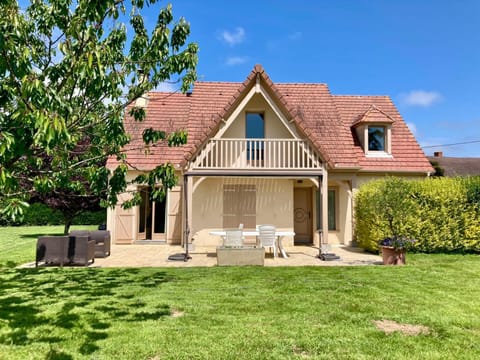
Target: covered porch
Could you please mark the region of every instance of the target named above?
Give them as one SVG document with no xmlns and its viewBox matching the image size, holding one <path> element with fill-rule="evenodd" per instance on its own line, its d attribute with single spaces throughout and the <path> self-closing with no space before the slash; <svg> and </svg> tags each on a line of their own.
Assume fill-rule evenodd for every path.
<svg viewBox="0 0 480 360">
<path fill-rule="evenodd" d="M 218 236 L 212 236 L 212 231 L 232 228 L 243 227 L 248 230 L 255 230 L 259 225 L 266 224 L 274 225 L 277 230 L 290 232 L 294 235 L 284 238 L 284 244 L 291 247 L 295 244 L 319 246 L 321 241 L 319 230 L 328 228 L 328 175 L 326 167 L 307 141 L 294 139 L 262 139 L 218 138 L 208 140 L 200 151 L 192 160 L 183 173 L 183 230 L 182 245 L 186 243 L 201 246 L 221 245 Z M 327 235 L 323 241 L 328 242 Z"/>
</svg>

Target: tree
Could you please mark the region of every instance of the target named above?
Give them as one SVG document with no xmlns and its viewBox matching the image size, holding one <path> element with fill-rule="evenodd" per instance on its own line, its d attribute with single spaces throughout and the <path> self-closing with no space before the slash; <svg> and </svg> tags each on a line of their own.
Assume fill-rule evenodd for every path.
<svg viewBox="0 0 480 360">
<path fill-rule="evenodd" d="M 165 81 L 178 81 L 182 91 L 187 91 L 195 79 L 198 47 L 195 43 L 187 43 L 189 24 L 182 18 L 175 23 L 170 5 L 160 9 L 156 23 L 149 35 L 141 13 L 157 1 L 155 0 L 107 0 L 101 1 L 33 0 L 26 10 L 20 9 L 17 1 L 4 0 L 0 6 L 0 134 L 0 201 L 4 206 L 3 211 L 14 218 L 21 216 L 32 194 L 51 194 L 61 190 L 80 197 L 93 195 L 105 198 L 103 206 L 112 206 L 117 202 L 119 193 L 125 191 L 127 184 L 125 176 L 128 166 L 122 148 L 131 141 L 123 126 L 123 118 L 127 108 L 137 122 L 145 119 L 145 110 L 134 106 L 136 99 Z M 156 198 L 164 196 L 166 189 L 176 183 L 172 164 L 162 164 L 150 173 L 138 177 L 135 182 L 151 185 L 161 183 L 152 196 Z M 173 147 L 187 142 L 187 134 L 181 130 L 169 134 L 159 129 L 147 129 L 142 136 L 146 144 L 165 141 Z M 110 155 L 120 160 L 120 165 L 112 172 L 99 165 Z M 134 196 L 130 206 L 139 201 L 139 196 Z"/>
<path fill-rule="evenodd" d="M 105 200 L 105 194 L 94 193 L 90 188 L 90 184 L 87 178 L 81 174 L 76 175 L 72 174 L 68 174 L 64 178 L 63 182 L 57 184 L 55 189 L 47 193 L 35 191 L 31 194 L 30 203 L 37 202 L 45 204 L 52 209 L 60 211 L 63 215 L 64 225 L 64 234 L 68 234 L 74 219 L 86 211 L 97 211 L 101 210 L 100 204 L 102 200 Z M 51 167 L 53 156 L 42 155 L 42 168 L 44 172 Z M 88 150 L 89 143 L 79 143 L 73 151 L 75 153 L 81 153 Z M 105 159 L 97 162 L 98 167 L 105 167 Z M 23 189 L 30 189 L 32 185 L 30 182 L 22 186 Z M 70 188 L 72 183 L 76 184 L 74 188 Z"/>
<path fill-rule="evenodd" d="M 395 239 L 399 239 L 409 235 L 405 225 L 414 208 L 414 199 L 411 181 L 396 177 L 387 177 L 379 182 L 379 186 L 375 195 L 370 200 L 371 202 L 370 206 L 378 216 L 380 222 L 379 226 L 383 226 L 382 223 L 387 224 L 390 232 L 389 236 Z"/>
<path fill-rule="evenodd" d="M 430 176 L 439 177 L 443 177 L 445 172 L 444 170 L 437 161 L 430 160 L 431 165 L 432 165 L 435 170 L 435 172 Z"/>
</svg>

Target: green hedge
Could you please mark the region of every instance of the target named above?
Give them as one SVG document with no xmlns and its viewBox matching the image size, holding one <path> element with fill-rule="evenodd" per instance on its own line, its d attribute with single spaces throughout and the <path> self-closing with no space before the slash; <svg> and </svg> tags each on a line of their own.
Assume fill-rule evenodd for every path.
<svg viewBox="0 0 480 360">
<path fill-rule="evenodd" d="M 50 209 L 47 205 L 40 203 L 34 203 L 29 206 L 25 212 L 23 220 L 21 225 L 35 226 L 48 225 L 63 225 L 63 214 L 59 211 Z"/>
<path fill-rule="evenodd" d="M 473 252 L 480 253 L 480 177 L 468 178 L 431 178 L 420 181 L 410 181 L 397 178 L 387 178 L 364 184 L 355 195 L 355 235 L 359 246 L 372 251 L 378 251 L 377 241 L 386 237 L 394 235 L 390 229 L 387 214 L 392 213 L 391 207 L 401 209 L 395 213 L 395 223 L 398 229 L 397 234 L 416 240 L 414 250 L 425 252 Z M 396 203 L 391 201 L 397 199 Z"/>
<path fill-rule="evenodd" d="M 9 218 L 3 215 L 0 215 L 0 226 L 20 226 L 25 225 L 30 226 L 53 225 L 63 225 L 64 221 L 63 214 L 59 211 L 50 209 L 47 205 L 40 203 L 32 203 L 27 209 L 24 215 L 23 219 L 13 221 Z M 86 211 L 74 219 L 73 225 L 99 225 L 106 222 L 106 210 L 95 211 L 97 212 Z"/>
</svg>

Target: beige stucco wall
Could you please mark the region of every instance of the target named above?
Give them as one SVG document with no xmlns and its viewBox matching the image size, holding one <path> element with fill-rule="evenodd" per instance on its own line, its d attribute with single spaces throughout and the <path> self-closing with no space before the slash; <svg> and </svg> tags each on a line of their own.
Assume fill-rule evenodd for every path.
<svg viewBox="0 0 480 360">
<path fill-rule="evenodd" d="M 228 128 L 223 135 L 224 138 L 245 138 L 245 121 L 247 112 L 259 112 L 264 114 L 265 128 L 265 138 L 292 138 L 291 134 L 283 123 L 279 120 L 277 116 L 265 100 L 261 94 L 255 94 L 248 103 L 244 110 L 240 112 L 238 116 L 234 119 L 232 121 Z"/>
<path fill-rule="evenodd" d="M 298 185 L 295 180 L 276 178 L 265 178 L 261 179 L 249 178 L 210 177 L 206 178 L 193 177 L 192 195 L 190 201 L 192 205 L 190 229 L 195 245 L 218 245 L 221 240 L 216 236 L 209 235 L 210 231 L 223 228 L 223 184 L 252 184 L 256 185 L 257 194 L 256 203 L 257 224 L 270 223 L 283 230 L 293 230 L 293 188 Z M 329 174 L 329 188 L 337 189 L 337 231 L 328 231 L 328 243 L 333 245 L 338 244 L 350 244 L 354 238 L 353 229 L 353 223 L 354 195 L 360 186 L 368 182 L 386 176 L 382 174 L 372 174 L 334 173 Z M 121 243 L 131 243 L 136 239 L 138 229 L 139 207 L 123 210 L 119 203 L 115 208 L 107 210 L 107 227 L 112 233 L 112 239 L 116 240 L 118 236 L 123 237 Z M 182 178 L 179 176 L 179 184 L 167 194 L 167 212 L 166 235 L 167 242 L 180 244 L 183 233 L 183 205 Z M 123 221 L 130 221 L 127 231 L 122 230 L 121 234 L 117 234 L 119 228 L 115 223 L 115 215 L 122 216 Z M 313 186 L 312 207 L 315 213 L 315 193 L 317 189 L 314 183 L 305 180 L 305 186 Z M 418 175 L 398 174 L 409 179 L 424 179 L 424 176 Z M 318 244 L 318 235 L 316 231 L 316 224 L 314 220 L 313 224 L 314 244 Z M 286 246 L 293 245 L 293 238 L 285 238 L 283 242 Z M 139 172 L 129 172 L 127 179 L 132 180 Z M 128 200 L 129 194 L 123 194 L 119 199 Z M 125 233 L 132 233 L 131 239 L 125 239 Z"/>
<path fill-rule="evenodd" d="M 336 191 L 336 209 L 337 229 L 328 232 L 328 244 L 347 244 L 351 243 L 353 234 L 352 233 L 352 204 L 351 197 L 352 193 L 350 183 L 350 181 L 341 180 L 337 181 L 329 181 L 329 189 L 332 189 Z"/>
<path fill-rule="evenodd" d="M 256 186 L 256 224 L 273 224 L 280 230 L 293 230 L 293 181 L 286 179 L 265 179 L 243 178 L 211 178 L 195 178 L 193 186 L 192 209 L 192 218 L 191 231 L 195 245 L 217 245 L 221 243 L 221 239 L 217 236 L 208 235 L 211 230 L 223 229 L 223 184 L 251 184 Z M 286 237 L 283 241 L 284 245 L 289 245 L 293 244 L 293 237 L 290 238 Z"/>
</svg>

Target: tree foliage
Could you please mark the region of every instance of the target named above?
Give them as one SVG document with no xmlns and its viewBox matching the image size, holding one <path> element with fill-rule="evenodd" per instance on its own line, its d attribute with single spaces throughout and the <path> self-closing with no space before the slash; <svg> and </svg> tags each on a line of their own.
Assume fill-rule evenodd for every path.
<svg viewBox="0 0 480 360">
<path fill-rule="evenodd" d="M 32 0 L 27 9 L 21 9 L 16 1 L 6 0 L 0 6 L 0 137 L 0 189 L 3 211 L 14 217 L 20 215 L 32 194 L 49 194 L 61 191 L 73 194 L 79 199 L 83 196 L 98 196 L 104 199 L 103 205 L 115 205 L 119 194 L 127 188 L 126 173 L 128 165 L 122 149 L 130 140 L 124 129 L 123 120 L 127 106 L 135 120 L 142 121 L 145 117 L 145 110 L 134 106 L 136 99 L 165 81 L 179 81 L 181 90 L 187 91 L 195 79 L 198 47 L 195 43 L 187 43 L 189 25 L 183 18 L 175 22 L 170 4 L 160 10 L 153 30 L 149 33 L 141 12 L 149 11 L 155 0 L 109 0 L 99 1 L 77 0 Z M 174 167 L 164 163 L 149 176 L 140 177 L 135 180 L 163 184 L 157 189 L 161 194 L 177 180 L 171 176 Z M 187 139 L 183 131 L 168 135 L 160 129 L 150 129 L 143 134 L 146 143 L 166 141 L 173 146 L 184 144 Z M 120 160 L 120 165 L 111 173 L 102 165 L 109 155 Z"/>
</svg>

